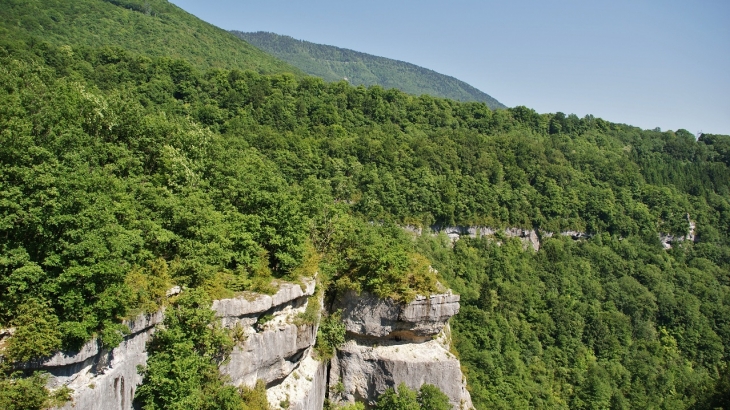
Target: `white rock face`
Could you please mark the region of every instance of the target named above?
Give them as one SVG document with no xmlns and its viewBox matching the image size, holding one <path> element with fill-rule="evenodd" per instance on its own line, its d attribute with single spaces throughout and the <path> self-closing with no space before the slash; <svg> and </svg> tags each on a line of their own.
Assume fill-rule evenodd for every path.
<svg viewBox="0 0 730 410">
<path fill-rule="evenodd" d="M 659 238 L 662 245 L 665 250 L 672 249 L 672 242 L 682 242 L 687 241 L 694 242 L 696 239 L 696 223 L 690 219 L 690 215 L 686 214 L 685 218 L 686 218 L 688 225 L 688 233 L 683 236 L 676 236 L 668 234 L 660 233 Z"/>
<path fill-rule="evenodd" d="M 232 384 L 254 387 L 259 378 L 269 385 L 279 382 L 288 376 L 299 364 L 307 349 L 315 344 L 317 329 L 315 325 L 296 325 L 296 317 L 306 309 L 308 295 L 313 295 L 315 290 L 315 280 L 307 280 L 303 288 L 296 284 L 285 283 L 279 284 L 279 290 L 273 296 L 247 293 L 236 298 L 214 301 L 213 308 L 225 327 L 240 325 L 247 336 L 245 342 L 233 349 L 229 362 L 221 366 L 221 373 L 230 376 Z M 265 323 L 260 323 L 260 319 L 265 315 L 270 315 L 270 319 Z"/>
<path fill-rule="evenodd" d="M 339 396 L 330 398 L 336 401 L 348 402 L 363 401 L 369 406 L 373 405 L 376 398 L 388 388 L 404 383 L 410 388 L 417 390 L 424 384 L 433 384 L 443 391 L 448 397 L 454 409 L 473 408 L 470 397 L 465 387 L 466 382 L 461 371 L 460 363 L 438 339 L 422 343 L 388 342 L 384 345 L 362 345 L 351 339 L 342 347 L 332 362 L 330 373 L 330 386 L 341 383 L 344 390 Z"/>
<path fill-rule="evenodd" d="M 65 385 L 74 390 L 72 401 L 60 408 L 80 410 L 132 409 L 132 401 L 136 387 L 141 383 L 141 377 L 137 372 L 137 366 L 145 364 L 147 359 L 146 344 L 154 331 L 156 325 L 163 321 L 163 311 L 149 315 L 142 315 L 125 323 L 131 330 L 120 345 L 110 351 L 101 348 L 97 340 L 93 340 L 85 344 L 80 351 L 75 353 L 61 352 L 44 361 L 25 364 L 24 369 L 43 370 L 50 374 L 48 385 L 52 389 Z"/>
<path fill-rule="evenodd" d="M 230 326 L 241 321 L 250 322 L 244 319 L 255 318 L 265 313 L 269 310 L 314 294 L 316 283 L 313 279 L 303 279 L 304 287 L 297 284 L 283 282 L 278 284 L 279 288 L 277 292 L 273 295 L 268 295 L 249 292 L 243 292 L 243 295 L 234 298 L 217 300 L 213 302 L 212 309 L 216 312 L 216 316 L 220 317 L 224 326 Z"/>
<path fill-rule="evenodd" d="M 332 360 L 329 379 L 330 401 L 344 403 L 365 402 L 367 406 L 373 406 L 376 398 L 388 388 L 404 383 L 412 389 L 418 389 L 424 384 L 434 384 L 446 394 L 456 410 L 473 408 L 459 360 L 449 352 L 449 334 L 448 319 L 459 311 L 459 296 L 448 293 L 426 297 L 422 296 L 407 304 L 396 302 L 390 299 L 380 299 L 371 294 L 363 293 L 359 296 L 353 292 L 347 292 L 336 300 L 335 308 L 340 308 L 349 339 Z M 343 392 L 337 393 L 333 386 L 340 386 Z"/>
<path fill-rule="evenodd" d="M 221 368 L 222 373 L 231 375 L 234 383 L 253 386 L 259 377 L 268 383 L 275 383 L 289 376 L 315 342 L 317 328 L 312 325 L 297 326 L 293 322 L 297 314 L 306 308 L 307 297 L 315 293 L 315 280 L 305 280 L 303 286 L 289 283 L 278 283 L 279 289 L 273 296 L 249 293 L 237 298 L 214 301 L 213 308 L 225 326 L 243 325 L 247 338 L 243 344 L 235 348 L 230 361 Z M 147 356 L 146 345 L 158 325 L 163 322 L 164 314 L 163 310 L 151 315 L 141 315 L 127 322 L 130 332 L 121 344 L 110 351 L 102 349 L 96 339 L 86 343 L 79 352 L 59 352 L 45 360 L 23 364 L 22 368 L 29 370 L 43 370 L 50 374 L 48 386 L 53 389 L 65 385 L 74 390 L 72 401 L 60 408 L 79 410 L 101 410 L 112 409 L 131 410 L 135 390 L 142 380 L 137 371 L 137 366 L 146 364 Z M 257 324 L 257 319 L 266 313 L 273 318 L 265 324 Z M 171 295 L 181 292 L 178 288 L 169 290 Z"/>
<path fill-rule="evenodd" d="M 418 296 L 413 302 L 406 304 L 400 303 L 390 299 L 381 299 L 374 295 L 364 292 L 358 296 L 355 292 L 349 291 L 335 303 L 335 309 L 342 309 L 342 318 L 348 332 L 356 336 L 383 338 L 393 338 L 417 341 L 424 341 L 441 332 L 450 317 L 458 313 L 460 296 L 448 293 L 428 296 Z"/>
<path fill-rule="evenodd" d="M 292 323 L 281 327 L 265 330 L 260 333 L 251 334 L 243 345 L 235 348 L 230 357 L 230 361 L 221 367 L 221 372 L 230 376 L 233 384 L 253 387 L 258 379 L 262 379 L 268 384 L 284 379 L 298 366 L 306 350 L 314 344 L 316 333 L 316 327 L 312 325 L 297 326 Z"/>
<path fill-rule="evenodd" d="M 306 280 L 303 285 L 279 283 L 279 290 L 273 295 L 246 293 L 236 298 L 214 301 L 213 308 L 224 327 L 240 327 L 246 339 L 235 347 L 228 362 L 221 366 L 221 373 L 230 376 L 232 384 L 253 387 L 259 378 L 267 384 L 267 396 L 272 407 L 293 410 L 320 410 L 331 387 L 341 382 L 344 387 L 342 394 L 329 398 L 337 402 L 365 401 L 370 404 L 387 388 L 403 382 L 415 390 L 425 383 L 434 384 L 446 393 L 455 408 L 472 408 L 458 360 L 448 350 L 448 319 L 459 311 L 459 296 L 450 293 L 419 297 L 407 304 L 381 299 L 365 293 L 359 296 L 353 293 L 345 295 L 335 305 L 342 308 L 349 340 L 337 353 L 329 365 L 312 358 L 317 332 L 317 325 L 299 323 L 298 315 L 306 310 L 309 298 L 315 291 L 315 280 Z M 119 346 L 110 351 L 103 349 L 96 340 L 89 342 L 78 352 L 71 354 L 61 352 L 40 362 L 26 363 L 24 369 L 50 372 L 49 387 L 54 388 L 64 385 L 74 389 L 73 401 L 63 406 L 63 410 L 132 409 L 134 393 L 141 380 L 136 367 L 147 363 L 146 345 L 158 325 L 164 321 L 164 311 L 150 315 L 142 315 L 127 322 L 130 332 Z"/>
<path fill-rule="evenodd" d="M 501 231 L 507 237 L 515 237 L 521 240 L 525 249 L 530 248 L 538 252 L 541 244 L 537 233 L 534 229 L 511 228 L 501 229 L 482 226 L 445 226 L 435 225 L 430 227 L 430 231 L 436 233 L 445 233 L 450 239 L 452 243 L 464 236 L 474 238 L 484 236 L 492 236 Z M 407 226 L 403 229 L 421 236 L 423 229 L 412 226 Z"/>
<path fill-rule="evenodd" d="M 303 410 L 317 410 L 322 409 L 327 389 L 327 367 L 326 363 L 313 359 L 311 349 L 309 349 L 300 363 L 298 368 L 291 373 L 282 383 L 267 390 L 267 396 L 269 403 L 274 409 Z"/>
</svg>

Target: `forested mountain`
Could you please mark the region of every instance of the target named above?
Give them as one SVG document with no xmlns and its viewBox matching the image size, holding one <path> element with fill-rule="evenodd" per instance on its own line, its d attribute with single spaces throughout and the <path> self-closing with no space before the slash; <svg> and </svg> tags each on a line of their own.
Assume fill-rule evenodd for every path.
<svg viewBox="0 0 730 410">
<path fill-rule="evenodd" d="M 164 57 L 184 59 L 193 66 L 203 69 L 214 67 L 232 69 L 248 69 L 263 73 L 274 73 L 291 72 L 300 75 L 300 70 L 259 50 L 225 31 L 201 20 L 165 0 L 0 0 L 0 36 L 7 39 L 31 38 L 59 46 L 65 45 L 97 47 L 120 47 L 128 51 L 154 57 Z"/>
<path fill-rule="evenodd" d="M 396 88 L 410 94 L 417 95 L 425 94 L 467 102 L 469 101 L 484 102 L 492 109 L 507 108 L 494 98 L 462 81 L 413 64 L 332 46 L 313 43 L 295 39 L 291 37 L 267 32 L 248 32 L 232 31 L 235 35 L 314 76 L 322 77 L 325 81 L 334 82 L 346 79 L 350 84 L 369 86 L 378 85 L 384 88 Z"/>
<path fill-rule="evenodd" d="M 462 295 L 462 309 L 452 322 L 454 340 L 477 409 L 630 409 L 726 409 L 730 396 L 730 135 L 703 135 L 697 140 L 685 130 L 658 132 L 608 122 L 596 117 L 537 113 L 526 106 L 492 111 L 484 103 L 462 102 L 306 77 L 210 67 L 183 59 L 142 55 L 131 38 L 129 48 L 94 46 L 90 39 L 44 40 L 10 24 L 5 12 L 0 50 L 0 328 L 14 328 L 13 335 L 0 334 L 0 408 L 40 408 L 63 397 L 49 397 L 41 377 L 14 372 L 13 364 L 63 348 L 71 349 L 96 336 L 106 348 L 119 343 L 125 330 L 121 319 L 159 307 L 170 285 L 182 285 L 190 296 L 176 312 L 196 315 L 198 299 L 229 296 L 243 290 L 265 290 L 273 277 L 295 280 L 316 270 L 329 292 L 354 288 L 404 300 L 437 289 L 436 278 Z M 146 378 L 145 397 L 189 391 L 202 403 L 227 403 L 241 409 L 240 400 L 210 369 L 223 336 L 200 314 L 190 321 L 184 315 L 164 335 L 175 353 L 161 363 L 207 369 L 205 386 L 179 386 L 180 380 Z M 580 231 L 592 233 L 588 240 L 544 235 L 537 253 L 502 235 L 450 242 L 445 236 L 413 236 L 401 227 L 436 223 L 531 228 L 541 232 Z M 696 241 L 678 242 L 664 251 L 658 234 L 687 234 L 687 216 L 696 223 Z M 42 16 L 55 2 L 37 2 L 39 9 L 26 15 Z"/>
</svg>

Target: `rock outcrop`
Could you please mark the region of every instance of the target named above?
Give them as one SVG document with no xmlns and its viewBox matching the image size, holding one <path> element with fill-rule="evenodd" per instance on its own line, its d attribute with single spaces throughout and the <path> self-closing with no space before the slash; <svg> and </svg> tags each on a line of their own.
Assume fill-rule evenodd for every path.
<svg viewBox="0 0 730 410">
<path fill-rule="evenodd" d="M 282 283 L 273 296 L 245 292 L 237 298 L 214 301 L 213 308 L 225 327 L 241 326 L 246 336 L 246 341 L 234 348 L 229 362 L 221 366 L 221 372 L 229 376 L 234 385 L 253 387 L 258 379 L 266 382 L 268 400 L 272 407 L 293 410 L 319 410 L 323 407 L 327 385 L 327 364 L 313 359 L 313 347 L 316 341 L 317 325 L 310 323 L 299 323 L 298 315 L 306 310 L 308 303 L 315 303 L 310 298 L 315 292 L 315 280 L 305 280 L 302 285 Z M 316 300 L 321 306 L 321 300 Z"/>
<path fill-rule="evenodd" d="M 553 237 L 556 233 L 545 231 L 536 231 L 532 229 L 512 228 L 507 228 L 503 229 L 480 226 L 448 226 L 434 225 L 426 228 L 426 232 L 433 234 L 445 233 L 452 243 L 463 237 L 469 237 L 474 238 L 484 236 L 493 236 L 498 233 L 503 234 L 506 238 L 514 237 L 521 240 L 525 249 L 531 248 L 537 252 L 540 248 L 542 239 Z M 695 222 L 690 219 L 690 215 L 686 214 L 688 233 L 685 235 L 674 235 L 663 233 L 658 234 L 660 242 L 664 249 L 672 249 L 672 243 L 677 243 L 687 241 L 694 242 L 696 238 L 695 230 L 696 226 Z M 565 236 L 577 241 L 592 238 L 595 234 L 579 231 L 570 230 L 559 232 L 558 235 Z M 422 235 L 425 229 L 418 226 L 406 225 L 404 229 L 417 235 Z"/>
<path fill-rule="evenodd" d="M 481 226 L 448 226 L 434 225 L 426 229 L 430 232 L 436 234 L 443 233 L 448 236 L 452 243 L 458 240 L 462 237 L 470 237 L 493 236 L 498 233 L 503 233 L 507 238 L 515 237 L 521 240 L 525 249 L 530 248 L 538 252 L 540 245 L 540 240 L 538 234 L 534 229 L 508 228 L 503 229 Z M 423 235 L 423 228 L 411 225 L 403 227 L 408 231 L 412 232 L 418 235 Z"/>
<path fill-rule="evenodd" d="M 246 340 L 235 348 L 229 361 L 221 368 L 221 372 L 230 376 L 233 384 L 253 387 L 258 379 L 264 380 L 269 388 L 275 390 L 279 384 L 290 379 L 295 371 L 311 383 L 299 383 L 296 393 L 300 396 L 292 395 L 292 399 L 299 397 L 299 409 L 322 409 L 326 387 L 326 368 L 312 359 L 311 351 L 315 341 L 317 329 L 315 324 L 296 324 L 296 316 L 307 308 L 308 298 L 315 292 L 315 280 L 305 280 L 302 285 L 282 282 L 277 284 L 278 290 L 273 296 L 246 292 L 236 298 L 213 301 L 213 309 L 225 327 L 241 326 Z M 142 380 L 137 371 L 138 365 L 145 365 L 148 357 L 146 349 L 148 341 L 164 318 L 164 309 L 152 315 L 142 315 L 125 322 L 131 331 L 118 346 L 111 350 L 103 349 L 97 340 L 88 341 L 79 352 L 60 352 L 49 358 L 23 364 L 21 368 L 28 371 L 41 370 L 49 373 L 48 387 L 52 389 L 65 385 L 74 390 L 72 401 L 64 405 L 61 409 L 87 410 L 118 409 L 125 410 L 132 409 L 134 392 Z M 180 289 L 172 289 L 172 294 L 179 293 Z"/>
<path fill-rule="evenodd" d="M 322 409 L 327 389 L 327 371 L 328 367 L 326 362 L 318 361 L 314 359 L 309 351 L 307 355 L 302 359 L 298 368 L 279 384 L 268 389 L 267 396 L 270 405 L 275 408 L 281 408 L 291 410 L 317 410 Z"/>
<path fill-rule="evenodd" d="M 459 296 L 449 293 L 418 297 L 410 303 L 402 303 L 389 299 L 380 299 L 372 294 L 348 292 L 336 300 L 332 308 L 341 309 L 348 340 L 337 352 L 330 362 L 316 360 L 314 349 L 317 333 L 317 324 L 303 322 L 300 315 L 311 302 L 322 308 L 322 298 L 315 298 L 315 280 L 305 280 L 302 284 L 277 283 L 278 291 L 272 295 L 245 292 L 234 298 L 214 301 L 212 308 L 224 327 L 237 329 L 242 339 L 232 352 L 230 360 L 221 366 L 220 371 L 229 377 L 232 384 L 253 387 L 259 379 L 266 383 L 268 401 L 274 409 L 321 410 L 327 393 L 334 402 L 364 401 L 368 407 L 388 388 L 403 383 L 416 390 L 423 384 L 432 384 L 440 388 L 449 398 L 455 409 L 472 407 L 458 359 L 451 353 L 448 320 L 459 311 Z M 64 385 L 73 389 L 72 401 L 60 408 L 70 410 L 115 409 L 132 410 L 135 390 L 142 380 L 136 369 L 147 362 L 146 344 L 164 318 L 164 309 L 152 314 L 139 316 L 126 322 L 130 332 L 119 346 L 105 350 L 97 340 L 90 341 L 78 352 L 60 352 L 49 358 L 23 364 L 23 370 L 41 370 L 49 373 L 48 386 L 53 389 Z"/>
<path fill-rule="evenodd" d="M 686 241 L 693 242 L 696 240 L 696 223 L 692 221 L 689 214 L 686 214 L 685 218 L 686 218 L 688 230 L 686 235 L 681 236 L 673 235 L 662 233 L 659 234 L 659 239 L 662 245 L 665 250 L 672 248 L 672 243 L 677 243 Z"/>
<path fill-rule="evenodd" d="M 241 326 L 246 338 L 245 342 L 235 347 L 228 362 L 221 367 L 221 373 L 229 375 L 233 384 L 253 387 L 259 378 L 269 386 L 279 383 L 296 369 L 302 359 L 315 342 L 317 329 L 315 324 L 297 324 L 297 315 L 305 310 L 308 302 L 307 298 L 315 293 L 315 282 L 311 280 L 302 285 L 283 283 L 274 295 L 247 293 L 233 299 L 216 300 L 213 304 L 213 308 L 225 327 Z"/>
<path fill-rule="evenodd" d="M 412 389 L 417 389 L 424 384 L 434 384 L 446 394 L 455 409 L 472 408 L 471 401 L 460 366 L 459 360 L 449 352 L 450 344 L 448 320 L 459 311 L 459 296 L 448 293 L 426 297 L 420 296 L 410 303 L 400 303 L 390 299 L 381 299 L 365 292 L 358 296 L 352 292 L 347 292 L 336 301 L 335 307 L 342 309 L 342 317 L 346 327 L 348 341 L 339 349 L 331 364 L 330 375 L 330 400 L 343 403 L 361 401 L 372 407 L 375 399 L 388 388 L 404 383 Z"/>
<path fill-rule="evenodd" d="M 145 364 L 147 359 L 146 344 L 156 327 L 163 319 L 163 310 L 154 314 L 142 315 L 126 322 L 130 332 L 118 346 L 111 350 L 103 349 L 96 339 L 85 344 L 80 351 L 71 353 L 67 352 L 60 352 L 45 360 L 27 363 L 22 366 L 25 370 L 41 370 L 49 373 L 48 387 L 53 389 L 65 385 L 74 390 L 73 400 L 60 408 L 79 410 L 132 409 L 132 401 L 136 388 L 141 382 L 141 377 L 137 372 L 137 366 Z"/>
<path fill-rule="evenodd" d="M 430 339 L 441 332 L 450 317 L 454 316 L 459 310 L 459 296 L 450 293 L 427 296 L 418 296 L 412 303 L 405 304 L 389 299 L 381 299 L 374 295 L 364 292 L 358 296 L 354 291 L 350 291 L 337 300 L 335 309 L 342 309 L 342 318 L 347 331 L 352 337 L 363 338 L 396 339 L 423 342 Z"/>
</svg>

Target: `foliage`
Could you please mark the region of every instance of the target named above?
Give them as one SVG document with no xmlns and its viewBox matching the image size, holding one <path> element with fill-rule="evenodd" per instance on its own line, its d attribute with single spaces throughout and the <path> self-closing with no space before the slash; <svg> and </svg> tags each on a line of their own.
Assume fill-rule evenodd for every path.
<svg viewBox="0 0 730 410">
<path fill-rule="evenodd" d="M 71 390 L 65 387 L 60 388 L 50 393 L 46 387 L 48 375 L 38 372 L 29 377 L 24 378 L 18 377 L 0 377 L 0 408 L 8 410 L 40 410 L 62 405 L 70 399 Z"/>
<path fill-rule="evenodd" d="M 272 163 L 244 144 L 224 138 L 183 117 L 165 114 L 162 105 L 143 106 L 138 89 L 135 93 L 120 90 L 104 92 L 94 86 L 105 82 L 79 77 L 88 61 L 67 49 L 40 45 L 35 51 L 66 68 L 60 71 L 23 54 L 31 51 L 23 45 L 6 44 L 5 50 L 16 54 L 3 60 L 1 101 L 5 114 L 0 124 L 0 210 L 2 215 L 0 247 L 0 322 L 9 325 L 29 299 L 48 300 L 51 306 L 47 318 L 52 324 L 56 315 L 64 348 L 77 348 L 95 334 L 110 347 L 120 340 L 120 319 L 137 312 L 153 310 L 160 305 L 169 283 L 191 286 L 205 285 L 220 274 L 230 275 L 233 290 L 265 290 L 273 276 L 285 276 L 302 264 L 306 249 L 307 219 L 302 212 L 299 189 L 289 185 Z M 98 63 L 116 51 L 105 49 L 85 57 Z M 120 51 L 118 57 L 133 65 L 152 62 L 144 58 L 131 57 Z M 171 62 L 161 59 L 159 68 Z M 117 67 L 120 73 L 131 71 Z"/>
<path fill-rule="evenodd" d="M 430 268 L 429 261 L 415 251 L 413 242 L 399 227 L 391 225 L 374 225 L 344 215 L 335 222 L 335 233 L 325 251 L 327 256 L 325 260 L 329 267 L 337 272 L 334 284 L 340 290 L 352 289 L 358 292 L 365 290 L 372 292 L 383 298 L 389 297 L 397 300 L 412 301 L 417 294 L 430 294 L 436 290 L 437 280 L 436 274 Z"/>
<path fill-rule="evenodd" d="M 61 346 L 61 336 L 58 326 L 58 320 L 50 308 L 48 302 L 31 298 L 18 307 L 17 314 L 12 323 L 16 326 L 15 334 L 10 339 L 7 347 L 4 352 L 5 358 L 12 362 L 24 362 L 37 357 L 48 357 Z"/>
<path fill-rule="evenodd" d="M 233 346 L 233 341 L 214 319 L 214 313 L 210 308 L 210 302 L 201 290 L 190 290 L 181 295 L 174 305 L 167 309 L 163 328 L 154 334 L 148 346 L 149 357 L 146 368 L 142 369 L 143 382 L 136 391 L 135 399 L 143 409 L 240 409 L 242 405 L 242 396 L 235 387 L 224 385 L 224 379 L 219 372 L 218 365 L 225 361 Z"/>
<path fill-rule="evenodd" d="M 271 314 L 265 314 L 258 317 L 256 322 L 254 326 L 256 327 L 258 331 L 262 331 L 264 328 L 266 323 L 272 320 L 275 317 Z"/>
<path fill-rule="evenodd" d="M 318 325 L 322 312 L 321 299 L 323 298 L 324 290 L 324 285 L 320 281 L 317 285 L 315 294 L 309 297 L 307 301 L 307 305 L 304 312 L 299 313 L 295 319 L 295 324 L 300 325 L 308 324 L 309 325 Z"/>
<path fill-rule="evenodd" d="M 424 94 L 461 101 L 473 101 L 486 103 L 491 109 L 507 108 L 494 98 L 459 80 L 412 64 L 346 49 L 303 41 L 286 36 L 265 32 L 249 32 L 231 31 L 236 36 L 306 72 L 307 74 L 319 77 L 331 82 L 346 80 L 349 84 L 369 86 L 377 85 L 386 88 L 395 88 L 415 96 Z"/>
<path fill-rule="evenodd" d="M 544 238 L 541 251 L 524 250 L 519 240 L 513 239 L 499 245 L 494 238 L 461 239 L 452 248 L 439 242 L 439 238 L 422 238 L 423 249 L 429 249 L 435 266 L 461 295 L 462 310 L 452 321 L 454 339 L 463 365 L 467 368 L 472 400 L 477 408 L 663 408 L 713 408 L 701 404 L 707 392 L 713 390 L 727 360 L 728 322 L 715 320 L 728 314 L 727 270 L 707 260 L 697 244 L 684 243 L 666 254 L 634 237 L 624 238 L 603 234 L 586 241 L 575 241 L 567 237 Z"/>
<path fill-rule="evenodd" d="M 418 401 L 422 410 L 451 410 L 453 406 L 449 402 L 448 396 L 441 391 L 438 387 L 430 384 L 423 384 L 419 390 Z"/>
<path fill-rule="evenodd" d="M 201 69 L 216 67 L 232 69 L 249 69 L 264 73 L 275 73 L 288 72 L 300 74 L 299 70 L 261 51 L 231 34 L 199 19 L 165 0 L 78 0 L 71 2 L 60 0 L 2 0 L 3 13 L 0 17 L 0 28 L 5 36 L 15 39 L 43 40 L 58 46 L 68 45 L 99 48 L 106 46 L 124 49 L 133 53 L 153 57 L 168 57 L 182 59 Z"/>
<path fill-rule="evenodd" d="M 168 263 L 163 258 L 159 258 L 153 261 L 148 261 L 144 267 L 137 266 L 128 273 L 125 278 L 125 284 L 132 292 L 132 299 L 129 303 L 142 313 L 151 313 L 155 312 L 166 303 L 166 291 L 170 288 L 172 280 L 169 273 L 170 269 Z"/>
<path fill-rule="evenodd" d="M 340 410 L 365 410 L 365 407 L 363 402 L 356 402 L 351 404 L 350 404 L 337 408 Z"/>
<path fill-rule="evenodd" d="M 71 349 L 98 335 L 109 346 L 121 339 L 121 319 L 158 305 L 167 283 L 222 293 L 263 288 L 275 278 L 292 278 L 318 264 L 322 277 L 340 289 L 364 290 L 405 300 L 434 289 L 438 275 L 462 296 L 462 309 L 452 326 L 477 408 L 584 408 L 605 407 L 708 408 L 727 397 L 727 365 L 730 352 L 730 169 L 727 162 L 729 136 L 703 135 L 697 141 L 686 131 L 648 131 L 587 116 L 540 114 L 524 107 L 492 111 L 482 103 L 467 103 L 286 75 L 263 75 L 250 71 L 212 69 L 200 72 L 190 61 L 140 56 L 122 49 L 58 46 L 34 40 L 21 41 L 7 25 L 0 49 L 0 325 L 27 325 L 28 334 L 50 328 L 40 345 L 18 343 L 18 357 L 46 354 L 58 344 Z M 194 407 L 205 397 L 218 404 L 240 394 L 223 386 L 213 368 L 229 347 L 208 324 L 205 308 L 196 320 L 179 317 L 160 338 L 145 377 L 172 385 L 175 391 L 149 390 L 145 397 L 154 407 L 179 399 Z M 529 228 L 543 236 L 540 252 L 525 251 L 517 238 L 464 238 L 452 246 L 446 237 L 414 236 L 400 228 L 450 224 Z M 696 241 L 675 241 L 668 251 L 658 242 L 659 233 L 683 237 L 689 230 L 688 216 L 696 225 Z M 568 230 L 587 232 L 592 238 L 576 242 L 558 233 Z M 18 319 L 30 306 L 40 313 L 31 320 Z M 9 16 L 23 8 L 13 2 Z M 331 348 L 338 340 L 321 337 Z"/>
<path fill-rule="evenodd" d="M 345 336 L 346 330 L 341 318 L 341 311 L 336 311 L 322 319 L 318 328 L 315 349 L 320 360 L 328 360 L 332 358 L 335 353 L 335 350 L 345 342 Z"/>
<path fill-rule="evenodd" d="M 433 385 L 426 384 L 422 385 L 418 392 L 409 388 L 402 382 L 396 390 L 392 388 L 388 388 L 383 394 L 378 397 L 375 408 L 378 410 L 449 410 L 453 407 L 449 404 L 448 397 L 439 389 Z"/>
<path fill-rule="evenodd" d="M 245 410 L 269 410 L 270 408 L 266 393 L 266 387 L 264 381 L 259 379 L 256 383 L 255 387 L 252 389 L 245 387 L 241 387 L 241 395 L 243 404 L 242 409 Z"/>
</svg>

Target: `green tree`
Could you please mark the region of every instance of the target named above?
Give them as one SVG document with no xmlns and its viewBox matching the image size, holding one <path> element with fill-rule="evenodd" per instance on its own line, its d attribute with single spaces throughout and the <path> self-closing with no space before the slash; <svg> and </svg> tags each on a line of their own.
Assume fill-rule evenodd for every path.
<svg viewBox="0 0 730 410">
<path fill-rule="evenodd" d="M 47 357 L 61 347 L 61 334 L 59 328 L 59 322 L 57 317 L 50 307 L 48 302 L 33 298 L 18 307 L 17 314 L 13 321 L 16 329 L 14 334 L 5 350 L 5 355 L 8 360 L 21 362 L 40 357 Z"/>
<path fill-rule="evenodd" d="M 419 390 L 418 401 L 422 410 L 451 410 L 453 406 L 449 402 L 449 398 L 436 386 L 429 384 L 423 384 Z"/>
<path fill-rule="evenodd" d="M 146 367 L 142 369 L 143 383 L 136 391 L 135 400 L 145 409 L 240 409 L 243 402 L 240 394 L 234 386 L 226 386 L 217 366 L 225 360 L 233 346 L 233 341 L 214 319 L 214 313 L 210 308 L 210 302 L 201 290 L 191 290 L 184 293 L 173 307 L 167 308 L 164 323 L 164 328 L 155 333 L 148 347 L 149 357 Z"/>
<path fill-rule="evenodd" d="M 420 405 L 418 400 L 416 391 L 409 388 L 402 382 L 395 391 L 392 387 L 387 389 L 383 394 L 378 397 L 375 408 L 379 410 L 420 410 Z"/>
</svg>

